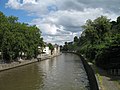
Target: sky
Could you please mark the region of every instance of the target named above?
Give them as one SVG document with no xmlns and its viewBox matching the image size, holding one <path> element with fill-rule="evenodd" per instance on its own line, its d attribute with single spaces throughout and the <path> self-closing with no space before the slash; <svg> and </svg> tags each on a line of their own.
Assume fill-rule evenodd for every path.
<svg viewBox="0 0 120 90">
<path fill-rule="evenodd" d="M 90 19 L 93 20 L 102 15 L 107 17 L 112 20 L 116 20 L 117 17 L 120 16 L 120 0 L 0 0 L 0 11 L 1 11 L 6 15 L 8 16 L 13 15 L 17 17 L 19 17 L 19 22 L 23 22 L 28 23 L 31 25 L 36 25 L 42 32 L 42 36 L 45 42 L 56 44 L 64 44 L 64 42 L 68 42 L 73 41 L 74 36 L 80 36 L 83 30 L 81 27 L 81 26 L 85 24 L 86 20 Z"/>
</svg>

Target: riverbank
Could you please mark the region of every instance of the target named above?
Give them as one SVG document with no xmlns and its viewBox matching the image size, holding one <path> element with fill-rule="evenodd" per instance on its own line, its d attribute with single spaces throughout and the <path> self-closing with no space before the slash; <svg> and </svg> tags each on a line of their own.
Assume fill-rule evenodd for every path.
<svg viewBox="0 0 120 90">
<path fill-rule="evenodd" d="M 71 53 L 75 54 L 79 56 L 82 62 L 84 67 L 87 74 L 88 80 L 89 80 L 90 90 L 99 90 L 99 88 L 97 87 L 99 87 L 96 79 L 95 74 L 92 68 L 88 63 L 87 60 L 83 57 L 84 56 L 79 53 L 75 52 L 68 52 L 64 51 L 63 53 Z"/>
<path fill-rule="evenodd" d="M 99 85 L 99 90 L 120 90 L 120 86 L 117 81 L 118 80 L 117 76 L 114 76 L 108 75 L 108 73 L 104 70 L 100 68 L 99 68 L 92 63 L 89 62 L 89 64 L 93 69 L 95 73 L 95 75 L 97 79 L 97 81 Z M 116 80 L 116 78 L 117 78 L 117 79 Z M 120 79 L 120 78 L 119 77 L 119 79 Z"/>
<path fill-rule="evenodd" d="M 38 59 L 32 59 L 30 60 L 22 60 L 19 62 L 14 62 L 8 63 L 0 64 L 0 72 L 3 71 L 15 68 L 23 66 L 37 62 L 38 62 Z M 42 60 L 50 59 L 57 56 L 61 55 L 61 53 L 58 53 L 60 54 L 46 56 L 42 56 L 39 61 L 44 61 Z"/>
<path fill-rule="evenodd" d="M 99 85 L 97 81 L 97 79 L 94 72 L 92 68 L 88 63 L 86 59 L 80 54 L 78 54 L 80 57 L 82 61 L 87 74 L 90 86 L 90 90 L 99 90 Z"/>
<path fill-rule="evenodd" d="M 0 73 L 0 90 L 37 90 L 35 89 L 40 90 L 91 90 L 87 88 L 89 87 L 89 81 L 90 80 L 88 80 L 86 72 L 82 63 L 79 57 L 79 56 L 72 54 L 64 54 L 63 52 L 63 54 L 57 57 L 50 59 L 45 60 L 40 62 L 38 62 L 28 65 L 17 68 L 11 69 L 12 70 L 8 70 L 1 72 Z"/>
<path fill-rule="evenodd" d="M 90 62 L 87 62 L 90 66 L 93 70 L 96 78 L 99 89 L 100 90 L 120 90 L 120 86 L 117 81 L 118 78 L 116 79 L 117 76 L 113 76 L 109 75 L 106 71 L 98 67 L 94 64 Z M 86 61 L 88 61 L 85 57 L 84 57 Z M 119 79 L 120 81 L 120 78 Z"/>
</svg>

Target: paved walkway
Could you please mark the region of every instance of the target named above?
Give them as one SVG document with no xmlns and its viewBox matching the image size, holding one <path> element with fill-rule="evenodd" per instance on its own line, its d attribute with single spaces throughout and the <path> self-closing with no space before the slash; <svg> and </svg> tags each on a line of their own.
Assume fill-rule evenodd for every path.
<svg viewBox="0 0 120 90">
<path fill-rule="evenodd" d="M 90 64 L 94 70 L 96 74 L 97 79 L 100 87 L 100 90 L 120 90 L 120 84 L 117 84 L 119 83 L 115 81 L 118 79 L 120 80 L 120 77 L 112 76 L 108 75 L 106 71 L 96 67 L 92 64 L 90 62 Z M 98 74 L 97 75 L 97 73 L 98 73 Z M 99 75 L 99 76 L 98 77 L 98 75 Z"/>
<path fill-rule="evenodd" d="M 36 62 L 38 62 L 38 60 L 37 59 L 33 59 L 31 60 L 22 60 L 19 62 L 14 62 L 10 63 L 0 64 L 0 71 L 2 71 L 14 68 L 18 67 L 29 64 Z M 49 55 L 51 56 L 45 55 L 40 57 L 41 59 L 40 58 L 41 61 L 47 59 L 49 59 L 55 57 L 59 55 L 61 55 L 61 53 L 54 55 Z"/>
<path fill-rule="evenodd" d="M 106 71 L 99 69 L 98 70 L 98 71 L 100 75 L 102 80 L 101 79 L 102 83 L 102 86 L 103 90 L 120 90 L 120 88 L 118 86 L 117 82 L 113 80 L 112 81 L 112 77 L 107 75 Z"/>
<path fill-rule="evenodd" d="M 21 66 L 29 64 L 36 62 L 37 62 L 37 59 L 32 59 L 34 60 L 24 60 L 20 62 L 14 62 L 10 63 L 0 64 L 0 71 L 2 71 L 10 69 Z"/>
</svg>

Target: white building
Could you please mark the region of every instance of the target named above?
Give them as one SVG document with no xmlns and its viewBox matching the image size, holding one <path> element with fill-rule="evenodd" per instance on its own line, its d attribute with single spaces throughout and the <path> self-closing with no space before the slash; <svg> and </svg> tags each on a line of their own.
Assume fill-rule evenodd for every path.
<svg viewBox="0 0 120 90">
<path fill-rule="evenodd" d="M 60 52 L 60 48 L 56 43 L 54 46 L 54 50 L 51 52 L 50 48 L 46 45 L 42 50 L 41 53 L 42 51 L 42 55 L 52 55 L 50 54 L 54 55 L 58 55 Z M 39 52 L 41 49 L 41 47 L 38 47 Z"/>
<path fill-rule="evenodd" d="M 43 50 L 44 53 L 49 55 L 50 53 L 51 55 L 51 51 L 47 45 Z"/>
<path fill-rule="evenodd" d="M 56 55 L 60 53 L 60 47 L 56 44 L 55 43 L 54 48 L 53 54 Z"/>
</svg>

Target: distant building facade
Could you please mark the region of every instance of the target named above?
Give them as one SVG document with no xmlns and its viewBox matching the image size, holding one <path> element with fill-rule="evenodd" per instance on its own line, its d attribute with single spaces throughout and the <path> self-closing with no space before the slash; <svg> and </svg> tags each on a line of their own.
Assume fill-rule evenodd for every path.
<svg viewBox="0 0 120 90">
<path fill-rule="evenodd" d="M 54 50 L 52 51 L 52 54 L 50 48 L 47 46 L 47 43 L 46 46 L 42 48 L 40 46 L 38 48 L 39 51 L 41 51 L 41 54 L 46 54 L 46 55 L 56 55 L 60 53 L 60 46 L 56 44 L 54 45 Z M 42 50 L 42 51 L 41 50 Z"/>
<path fill-rule="evenodd" d="M 56 44 L 54 46 L 53 54 L 56 55 L 60 53 L 60 46 Z"/>
<path fill-rule="evenodd" d="M 44 46 L 43 52 L 44 54 L 48 54 L 48 56 L 51 52 L 51 51 L 47 45 L 45 48 Z"/>
</svg>

